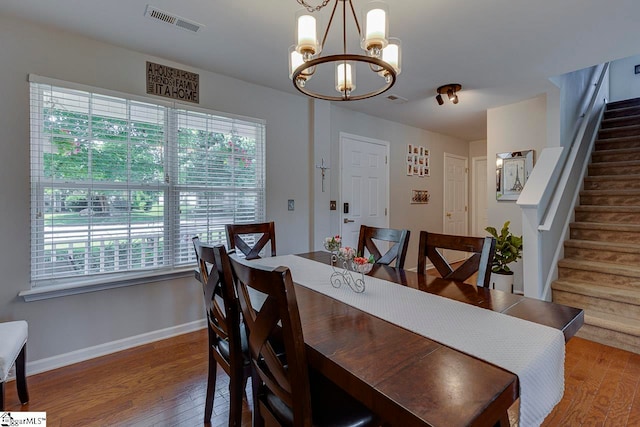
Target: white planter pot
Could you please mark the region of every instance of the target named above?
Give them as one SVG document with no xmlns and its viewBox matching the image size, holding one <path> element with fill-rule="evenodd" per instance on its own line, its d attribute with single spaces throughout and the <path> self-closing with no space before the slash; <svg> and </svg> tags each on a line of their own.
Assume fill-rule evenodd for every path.
<svg viewBox="0 0 640 427">
<path fill-rule="evenodd" d="M 506 292 L 512 293 L 513 291 L 514 276 L 512 272 L 506 274 L 496 273 L 492 272 L 490 280 L 491 283 L 490 288 Z"/>
</svg>

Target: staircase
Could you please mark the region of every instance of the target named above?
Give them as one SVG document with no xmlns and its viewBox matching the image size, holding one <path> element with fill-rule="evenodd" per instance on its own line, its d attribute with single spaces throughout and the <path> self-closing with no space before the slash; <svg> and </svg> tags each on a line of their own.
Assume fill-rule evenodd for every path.
<svg viewBox="0 0 640 427">
<path fill-rule="evenodd" d="M 585 323 L 577 335 L 584 338 L 640 354 L 640 98 L 608 104 L 601 125 L 592 158 L 580 197 L 580 203 L 575 210 L 575 220 L 570 227 L 570 239 L 565 242 L 564 258 L 558 262 L 558 279 L 552 285 L 554 302 L 585 309 Z"/>
</svg>

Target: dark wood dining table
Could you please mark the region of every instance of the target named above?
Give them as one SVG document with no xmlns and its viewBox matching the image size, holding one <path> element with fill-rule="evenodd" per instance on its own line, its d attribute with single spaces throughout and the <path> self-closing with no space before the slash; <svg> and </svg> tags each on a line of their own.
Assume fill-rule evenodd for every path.
<svg viewBox="0 0 640 427">
<path fill-rule="evenodd" d="M 390 424 L 396 426 L 493 426 L 508 423 L 507 411 L 519 397 L 518 377 L 513 373 L 398 326 L 303 286 L 297 284 L 296 293 L 310 365 L 365 404 Z M 562 331 L 567 342 L 582 325 L 584 320 L 583 310 L 521 296 L 376 264 L 368 275 L 426 292 L 558 329 Z M 298 255 L 322 263 L 330 263 L 330 253 L 320 251 Z"/>
</svg>

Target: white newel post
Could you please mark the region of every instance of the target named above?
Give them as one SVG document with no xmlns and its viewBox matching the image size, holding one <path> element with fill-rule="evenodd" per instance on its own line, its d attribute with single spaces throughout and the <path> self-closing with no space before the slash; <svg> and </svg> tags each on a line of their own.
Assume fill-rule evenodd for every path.
<svg viewBox="0 0 640 427">
<path fill-rule="evenodd" d="M 540 232 L 537 225 L 540 224 L 541 216 L 538 206 L 521 206 L 523 214 L 522 228 L 523 236 L 523 288 L 525 296 L 540 299 L 544 299 L 542 294 L 544 287 L 544 276 L 541 268 L 542 264 L 542 249 Z"/>
</svg>

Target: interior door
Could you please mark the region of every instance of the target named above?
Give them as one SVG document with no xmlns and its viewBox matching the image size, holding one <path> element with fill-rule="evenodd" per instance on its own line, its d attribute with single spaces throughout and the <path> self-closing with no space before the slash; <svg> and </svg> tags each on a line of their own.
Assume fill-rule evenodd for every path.
<svg viewBox="0 0 640 427">
<path fill-rule="evenodd" d="M 341 203 L 339 207 L 341 213 L 340 222 L 341 229 L 340 233 L 343 239 L 343 246 L 356 247 L 361 224 L 377 227 L 388 227 L 388 146 L 387 142 L 341 133 L 340 138 L 341 153 L 340 164 L 341 190 Z"/>
<path fill-rule="evenodd" d="M 467 205 L 468 195 L 468 162 L 467 158 L 445 153 L 444 158 L 444 205 L 443 228 L 445 234 L 460 235 L 468 235 L 468 209 Z M 450 262 L 454 262 L 465 258 L 465 254 L 458 251 L 445 251 L 444 257 Z"/>
</svg>

